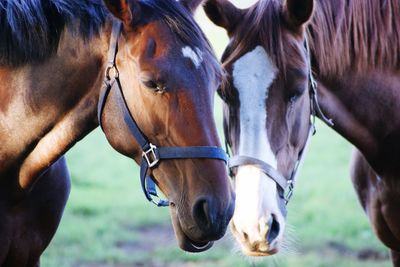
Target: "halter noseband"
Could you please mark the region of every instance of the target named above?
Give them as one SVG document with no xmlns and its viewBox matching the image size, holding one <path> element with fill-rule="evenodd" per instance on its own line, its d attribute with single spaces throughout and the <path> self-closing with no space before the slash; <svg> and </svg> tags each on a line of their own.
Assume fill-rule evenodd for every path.
<svg viewBox="0 0 400 267">
<path fill-rule="evenodd" d="M 305 160 L 305 152 L 307 151 L 310 141 L 310 137 L 316 133 L 315 119 L 317 115 L 323 121 L 331 127 L 334 125 L 331 119 L 329 119 L 325 116 L 320 107 L 318 102 L 317 87 L 317 83 L 312 73 L 311 64 L 311 54 L 307 36 L 305 36 L 305 41 L 304 43 L 308 60 L 309 71 L 308 75 L 309 83 L 310 107 L 310 129 L 304 146 L 299 155 L 292 173 L 288 179 L 283 176 L 278 170 L 266 162 L 256 158 L 248 156 L 243 156 L 239 155 L 230 157 L 228 165 L 229 169 L 245 165 L 251 165 L 256 167 L 266 174 L 269 177 L 276 182 L 276 183 L 283 192 L 280 198 L 284 200 L 285 204 L 287 205 L 293 194 L 294 187 L 300 168 Z M 228 144 L 226 141 L 226 147 L 228 152 Z"/>
<path fill-rule="evenodd" d="M 140 129 L 129 110 L 122 88 L 119 78 L 119 73 L 116 64 L 116 58 L 118 50 L 118 41 L 121 31 L 121 22 L 113 21 L 112 30 L 108 55 L 108 63 L 105 74 L 104 85 L 99 97 L 98 108 L 98 121 L 103 130 L 102 119 L 102 114 L 109 94 L 112 89 L 115 92 L 118 102 L 122 108 L 125 123 L 128 127 L 130 132 L 141 147 L 142 151 L 142 159 L 140 165 L 140 178 L 142 189 L 147 199 L 160 207 L 169 205 L 169 200 L 163 200 L 158 196 L 155 183 L 152 177 L 147 175 L 148 170 L 152 168 L 156 168 L 161 160 L 194 158 L 203 159 L 215 159 L 227 162 L 227 157 L 226 153 L 222 148 L 213 146 L 176 147 L 158 147 L 150 142 Z M 157 200 L 153 200 L 154 196 Z"/>
</svg>

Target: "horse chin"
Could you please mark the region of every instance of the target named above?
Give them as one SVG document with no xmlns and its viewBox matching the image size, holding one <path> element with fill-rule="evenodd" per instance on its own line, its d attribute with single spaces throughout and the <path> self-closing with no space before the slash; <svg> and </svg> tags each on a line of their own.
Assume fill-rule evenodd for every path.
<svg viewBox="0 0 400 267">
<path fill-rule="evenodd" d="M 213 246 L 213 242 L 212 241 L 204 242 L 196 242 L 192 240 L 191 240 L 186 236 L 182 236 L 181 238 L 177 237 L 178 238 L 178 242 L 181 249 L 188 252 L 196 253 L 205 251 L 209 249 Z"/>
<path fill-rule="evenodd" d="M 268 249 L 258 249 L 253 247 L 247 246 L 246 245 L 241 243 L 241 249 L 243 254 L 250 257 L 260 257 L 271 256 L 277 254 L 279 251 L 279 246 L 275 244 L 274 246 L 274 244 L 268 247 Z"/>
<path fill-rule="evenodd" d="M 267 250 L 261 249 L 257 249 L 253 247 L 249 246 L 245 245 L 247 244 L 240 243 L 241 245 L 241 250 L 244 255 L 251 257 L 260 257 L 271 256 L 277 254 L 279 251 L 279 247 L 280 246 L 276 245 L 269 246 Z"/>
<path fill-rule="evenodd" d="M 271 256 L 277 254 L 280 250 L 280 246 L 281 242 L 279 238 L 279 240 L 275 240 L 270 244 L 265 240 L 260 240 L 256 242 L 252 243 L 249 243 L 247 239 L 245 241 L 242 236 L 241 234 L 240 236 L 231 220 L 231 231 L 236 240 L 239 245 L 241 251 L 245 256 L 254 257 L 260 257 Z"/>
<path fill-rule="evenodd" d="M 176 238 L 178 242 L 179 247 L 183 250 L 189 252 L 196 253 L 205 251 L 209 249 L 213 246 L 214 241 L 195 241 L 188 237 L 183 230 L 177 214 L 176 211 L 171 208 L 171 216 L 174 229 Z"/>
<path fill-rule="evenodd" d="M 279 251 L 277 250 L 272 250 L 268 252 L 252 251 L 246 249 L 242 249 L 243 253 L 247 256 L 252 257 L 260 257 L 271 256 L 277 253 Z"/>
</svg>

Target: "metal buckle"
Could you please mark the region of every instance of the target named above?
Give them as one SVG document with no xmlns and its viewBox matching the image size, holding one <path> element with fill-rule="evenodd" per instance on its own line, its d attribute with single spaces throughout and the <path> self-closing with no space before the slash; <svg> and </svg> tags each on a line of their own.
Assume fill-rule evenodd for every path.
<svg viewBox="0 0 400 267">
<path fill-rule="evenodd" d="M 157 148 L 156 146 L 150 143 L 150 148 L 142 153 L 142 157 L 146 160 L 147 163 L 149 168 L 151 168 L 157 165 L 159 161 L 159 159 L 156 152 Z"/>
<path fill-rule="evenodd" d="M 107 80 L 111 80 L 119 77 L 119 73 L 115 65 L 109 65 L 106 69 L 105 74 L 105 78 L 106 76 Z"/>
<path fill-rule="evenodd" d="M 294 184 L 293 180 L 289 180 L 287 181 L 288 185 L 288 190 L 284 197 L 285 202 L 286 202 L 285 204 L 287 205 L 292 197 L 293 195 Z"/>
<path fill-rule="evenodd" d="M 151 202 L 157 206 L 158 207 L 168 207 L 170 204 L 168 200 L 161 199 L 161 197 L 157 195 L 151 194 L 153 197 L 151 198 Z"/>
</svg>

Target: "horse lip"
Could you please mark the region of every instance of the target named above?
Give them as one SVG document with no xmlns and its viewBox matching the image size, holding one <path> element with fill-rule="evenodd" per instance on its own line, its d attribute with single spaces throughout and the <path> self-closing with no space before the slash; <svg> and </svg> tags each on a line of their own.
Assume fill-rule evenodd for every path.
<svg viewBox="0 0 400 267">
<path fill-rule="evenodd" d="M 188 252 L 196 253 L 205 251 L 209 249 L 213 246 L 214 242 L 213 241 L 201 242 L 196 242 L 192 240 L 185 235 L 180 238 L 182 239 L 178 241 L 179 243 L 180 248 Z"/>
<path fill-rule="evenodd" d="M 183 230 L 177 214 L 175 209 L 171 206 L 170 210 L 176 238 L 178 242 L 179 247 L 184 251 L 196 253 L 205 251 L 212 247 L 214 243 L 213 241 L 195 241 L 188 237 L 184 231 Z"/>
<path fill-rule="evenodd" d="M 194 249 L 190 252 L 200 252 L 205 251 L 212 247 L 214 242 L 210 241 L 204 243 L 200 243 L 194 242 L 190 240 L 190 243 L 193 248 Z"/>
<path fill-rule="evenodd" d="M 195 242 L 191 242 L 193 247 L 198 250 L 203 250 L 210 245 L 211 241 L 209 241 L 203 244 L 199 243 L 194 244 L 196 243 Z"/>
</svg>

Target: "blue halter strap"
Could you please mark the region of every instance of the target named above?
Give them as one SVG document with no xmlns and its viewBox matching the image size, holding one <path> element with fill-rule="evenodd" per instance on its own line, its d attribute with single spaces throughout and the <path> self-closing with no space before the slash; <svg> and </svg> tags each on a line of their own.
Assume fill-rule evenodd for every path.
<svg viewBox="0 0 400 267">
<path fill-rule="evenodd" d="M 121 22 L 113 22 L 110 44 L 108 55 L 108 64 L 105 75 L 104 85 L 100 93 L 98 105 L 98 121 L 103 130 L 102 119 L 102 115 L 109 93 L 113 90 L 119 105 L 122 109 L 125 123 L 128 127 L 130 132 L 142 149 L 142 157 L 140 165 L 140 180 L 143 191 L 147 199 L 159 207 L 169 206 L 169 200 L 163 200 L 158 196 L 155 183 L 152 176 L 147 175 L 149 170 L 158 166 L 161 160 L 182 159 L 194 158 L 201 159 L 212 159 L 221 160 L 227 163 L 228 159 L 226 153 L 222 148 L 214 146 L 173 147 L 158 147 L 150 142 L 140 129 L 133 117 L 127 105 L 120 81 L 118 69 L 116 65 L 116 57 L 118 50 L 118 41 L 121 31 Z"/>
</svg>

